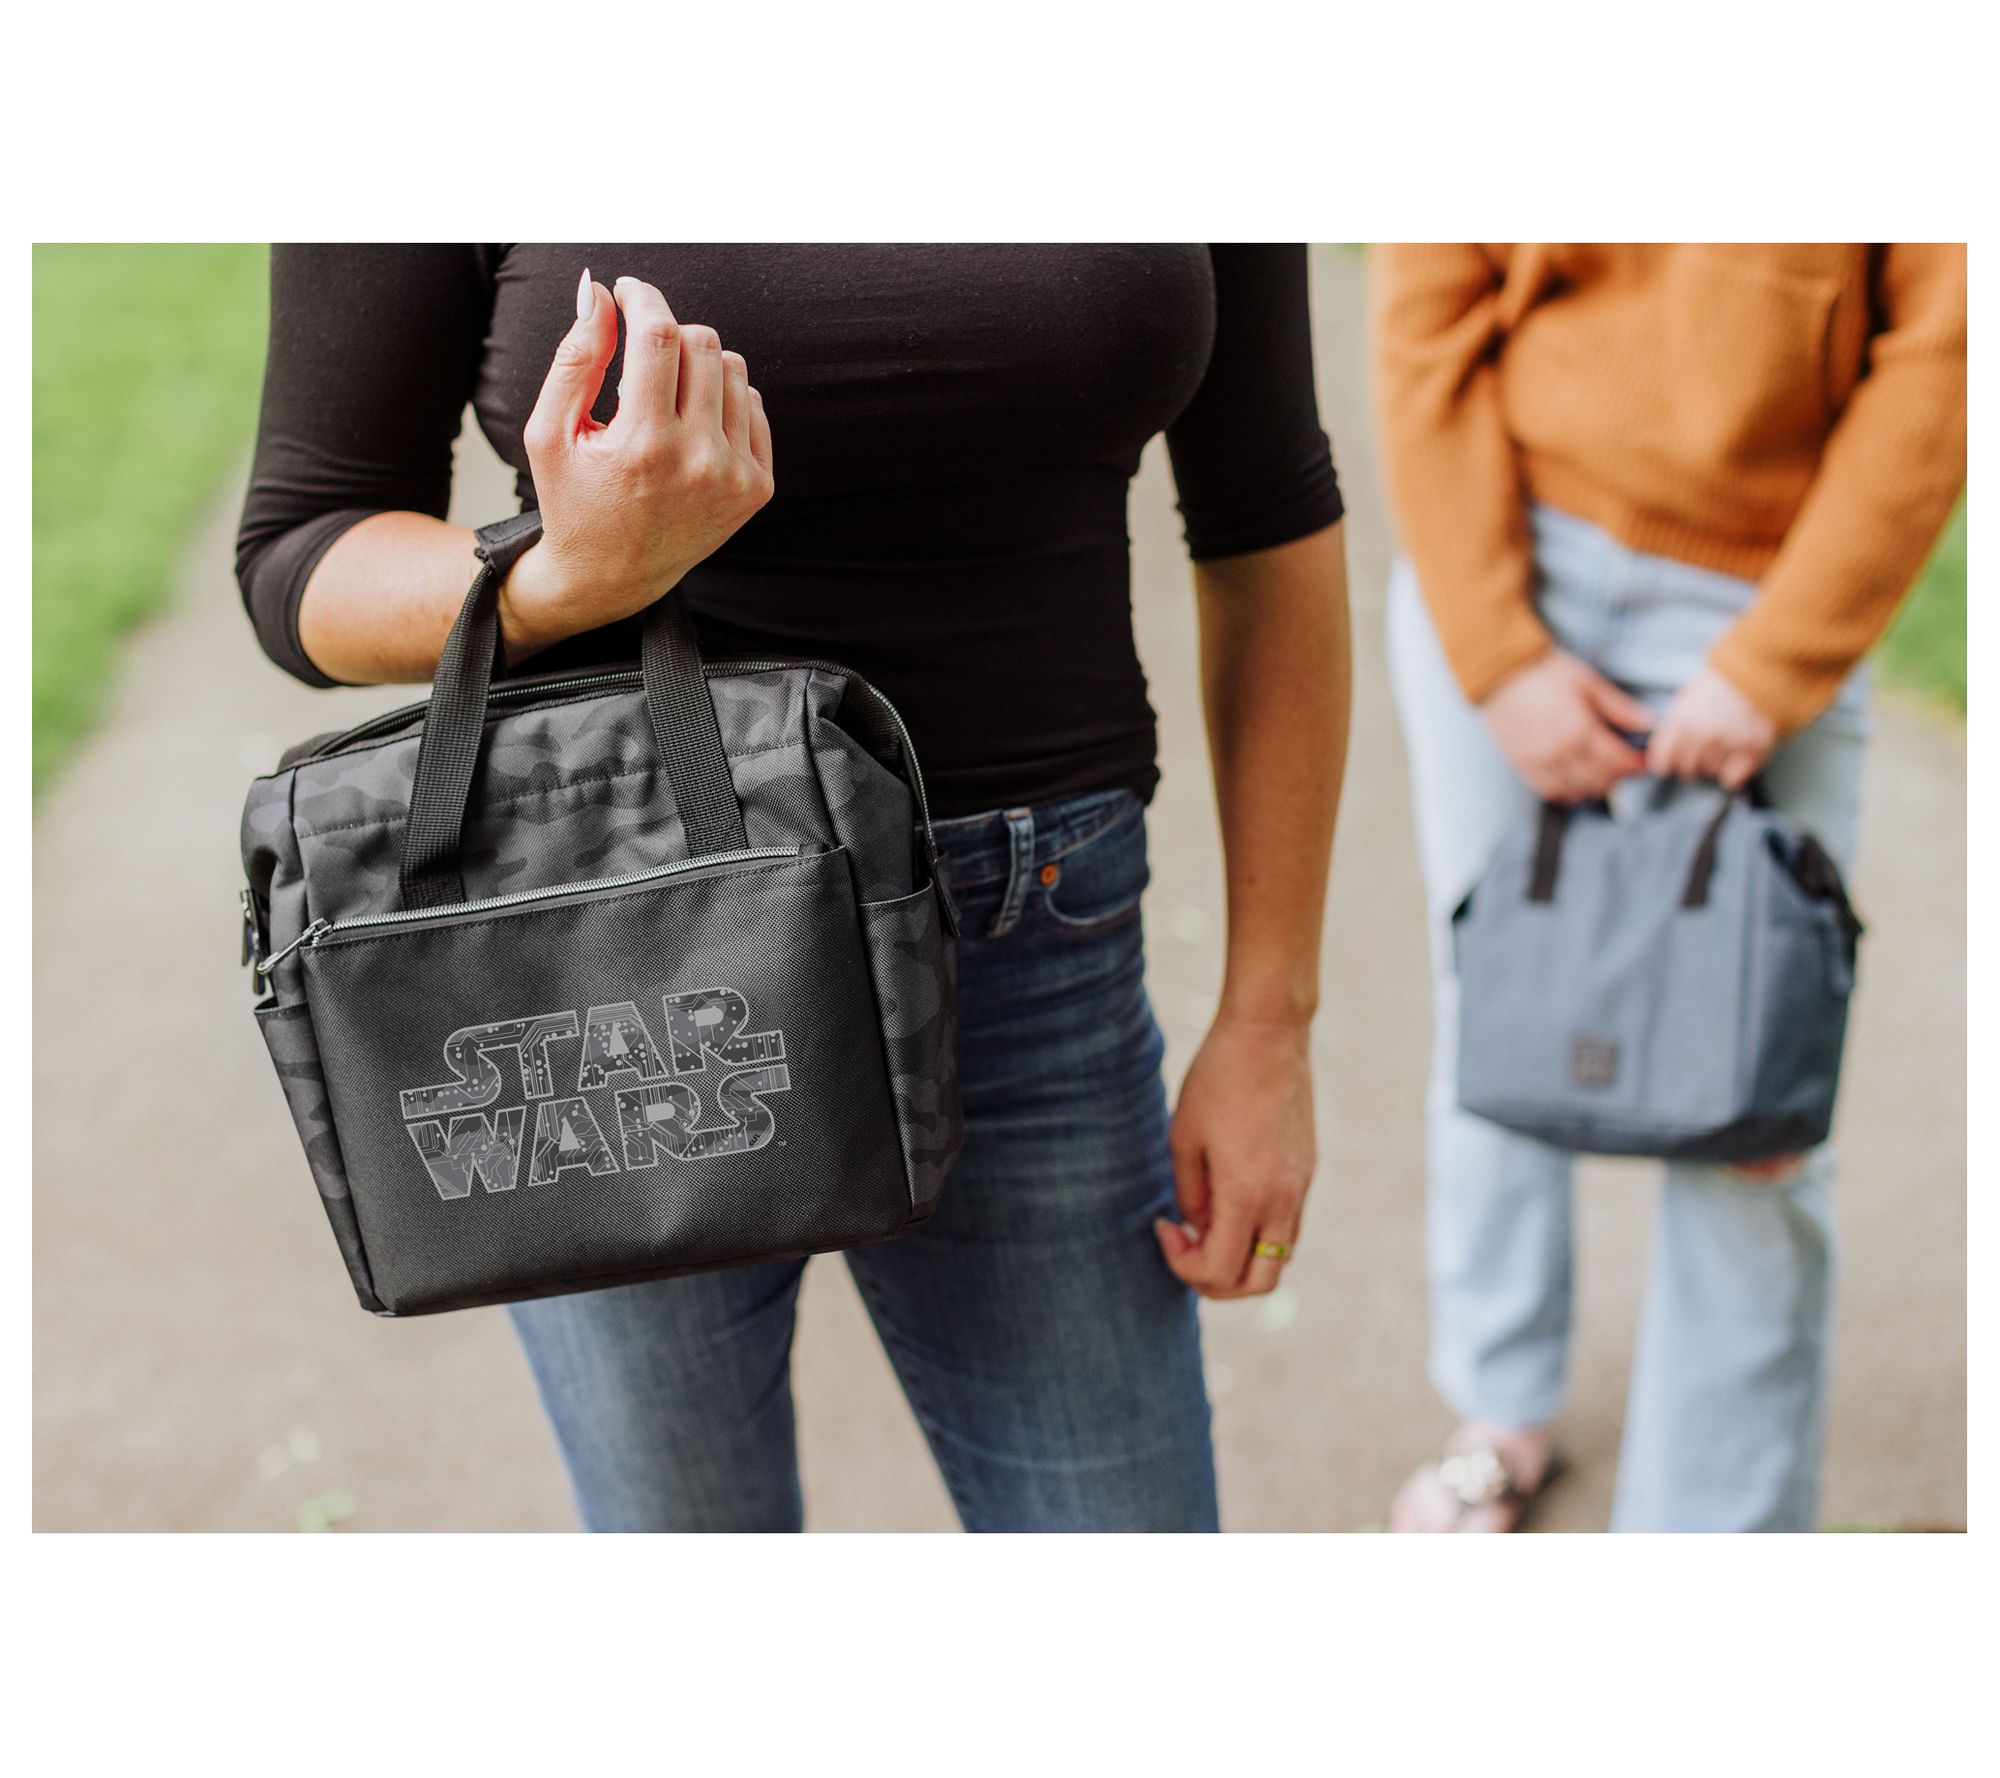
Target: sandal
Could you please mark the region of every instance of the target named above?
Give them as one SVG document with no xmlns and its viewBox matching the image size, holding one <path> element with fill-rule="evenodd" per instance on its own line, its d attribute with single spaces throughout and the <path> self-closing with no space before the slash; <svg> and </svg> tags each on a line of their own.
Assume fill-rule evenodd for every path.
<svg viewBox="0 0 2000 1778">
<path fill-rule="evenodd" d="M 1389 1512 L 1390 1531 L 1427 1532 L 1509 1532 L 1523 1530 L 1535 1503 L 1559 1477 L 1564 1467 L 1560 1454 L 1551 1451 L 1531 1486 L 1522 1484 L 1514 1464 L 1490 1439 L 1455 1435 L 1440 1458 L 1417 1469 L 1403 1486 Z"/>
</svg>

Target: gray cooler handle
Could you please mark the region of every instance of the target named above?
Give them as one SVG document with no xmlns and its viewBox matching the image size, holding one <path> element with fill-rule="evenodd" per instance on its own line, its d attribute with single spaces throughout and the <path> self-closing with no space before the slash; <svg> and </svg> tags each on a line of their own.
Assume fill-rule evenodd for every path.
<svg viewBox="0 0 2000 1778">
<path fill-rule="evenodd" d="M 1562 849 L 1572 815 L 1580 811 L 1608 819 L 1613 817 L 1608 802 L 1601 799 L 1575 806 L 1544 801 L 1526 897 L 1530 903 L 1552 903 L 1560 869 Z M 1724 825 L 1737 805 L 1764 806 L 1763 790 L 1755 781 L 1743 790 L 1726 794 L 1712 819 L 1705 826 L 1692 858 L 1680 905 L 1684 908 L 1706 907 Z"/>
</svg>

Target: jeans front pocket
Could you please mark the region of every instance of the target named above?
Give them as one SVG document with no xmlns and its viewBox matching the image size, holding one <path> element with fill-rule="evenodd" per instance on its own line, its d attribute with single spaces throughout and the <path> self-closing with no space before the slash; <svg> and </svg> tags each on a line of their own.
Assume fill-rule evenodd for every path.
<svg viewBox="0 0 2000 1778">
<path fill-rule="evenodd" d="M 1088 937 L 1112 931 L 1138 920 L 1149 874 L 1144 806 L 1133 796 L 1101 828 L 1074 847 L 1047 859 L 1039 868 L 1039 893 L 1036 898 L 1037 919 L 1046 930 L 1073 937 Z"/>
</svg>

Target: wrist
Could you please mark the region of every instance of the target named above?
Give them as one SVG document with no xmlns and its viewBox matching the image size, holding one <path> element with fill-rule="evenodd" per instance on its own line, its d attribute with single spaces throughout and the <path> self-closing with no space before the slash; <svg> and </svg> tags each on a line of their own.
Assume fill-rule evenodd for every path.
<svg viewBox="0 0 2000 1778">
<path fill-rule="evenodd" d="M 1226 984 L 1214 1020 L 1215 1025 L 1273 1036 L 1307 1037 L 1318 1006 L 1318 991 L 1300 985 L 1251 991 L 1233 991 Z"/>
<path fill-rule="evenodd" d="M 1466 700 L 1484 712 L 1498 695 L 1561 652 L 1553 638 L 1532 615 L 1526 625 L 1499 638 L 1495 646 L 1479 658 L 1462 666 L 1454 662 L 1454 671 Z"/>
<path fill-rule="evenodd" d="M 552 554 L 546 542 L 538 541 L 514 562 L 498 594 L 498 612 L 502 644 L 507 662 L 515 666 L 575 632 L 562 624 L 560 615 L 565 602 Z"/>
<path fill-rule="evenodd" d="M 617 591 L 605 573 L 579 574 L 557 545 L 544 536 L 515 560 L 499 592 L 498 609 L 503 644 L 509 664 L 514 666 L 553 645 L 644 608 L 652 594 L 636 588 L 629 597 Z"/>
<path fill-rule="evenodd" d="M 501 631 L 508 662 L 513 665 L 565 639 L 639 613 L 680 580 L 685 569 L 629 578 L 597 566 L 576 567 L 564 554 L 560 545 L 545 536 L 515 560 L 498 596 Z"/>
</svg>

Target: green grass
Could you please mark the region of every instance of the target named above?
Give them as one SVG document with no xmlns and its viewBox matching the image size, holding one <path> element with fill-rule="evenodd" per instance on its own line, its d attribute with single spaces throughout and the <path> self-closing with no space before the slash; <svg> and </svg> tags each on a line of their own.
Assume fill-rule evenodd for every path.
<svg viewBox="0 0 2000 1778">
<path fill-rule="evenodd" d="M 1965 713 L 1967 677 L 1967 610 L 1966 599 L 1967 526 L 1965 505 L 1962 500 L 1915 588 L 1885 638 L 1879 658 L 1887 678 Z"/>
<path fill-rule="evenodd" d="M 39 791 L 99 713 L 125 633 L 169 599 L 181 548 L 253 430 L 266 331 L 266 249 L 259 245 L 39 245 L 33 255 L 33 780 Z"/>
</svg>

